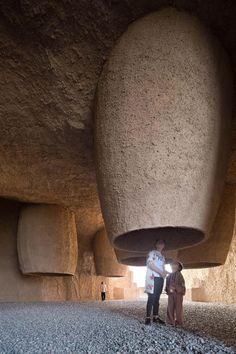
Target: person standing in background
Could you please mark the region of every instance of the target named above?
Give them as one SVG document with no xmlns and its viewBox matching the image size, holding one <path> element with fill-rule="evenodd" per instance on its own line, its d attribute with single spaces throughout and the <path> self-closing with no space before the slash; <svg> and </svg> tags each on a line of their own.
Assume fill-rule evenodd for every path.
<svg viewBox="0 0 236 354">
<path fill-rule="evenodd" d="M 100 286 L 101 294 L 101 300 L 104 301 L 106 300 L 106 295 L 107 287 L 105 283 L 103 282 L 102 281 Z"/>
<path fill-rule="evenodd" d="M 159 318 L 159 304 L 160 296 L 162 292 L 164 283 L 164 279 L 168 273 L 165 270 L 165 258 L 162 253 L 165 247 L 165 243 L 164 240 L 156 240 L 155 245 L 154 244 L 155 249 L 149 252 L 147 259 L 147 267 L 145 287 L 145 292 L 147 293 L 148 297 L 146 309 L 146 317 L 145 324 L 147 325 L 151 324 L 151 315 L 153 312 L 153 322 L 156 323 L 164 324 L 165 322 Z"/>
</svg>

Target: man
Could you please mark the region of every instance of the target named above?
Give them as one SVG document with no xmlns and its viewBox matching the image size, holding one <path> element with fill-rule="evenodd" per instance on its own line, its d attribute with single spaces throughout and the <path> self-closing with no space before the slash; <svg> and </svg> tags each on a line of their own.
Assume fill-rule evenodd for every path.
<svg viewBox="0 0 236 354">
<path fill-rule="evenodd" d="M 167 277 L 166 282 L 166 290 L 168 297 L 168 305 L 167 310 L 166 323 L 173 326 L 183 326 L 183 297 L 186 293 L 185 282 L 184 278 L 181 272 L 183 268 L 183 264 L 178 261 L 174 261 L 171 266 L 172 268 L 172 273 Z"/>
<path fill-rule="evenodd" d="M 105 283 L 103 282 L 101 282 L 101 287 L 100 285 L 101 291 L 101 300 L 104 301 L 105 301 L 106 297 L 106 292 L 107 288 Z"/>
</svg>

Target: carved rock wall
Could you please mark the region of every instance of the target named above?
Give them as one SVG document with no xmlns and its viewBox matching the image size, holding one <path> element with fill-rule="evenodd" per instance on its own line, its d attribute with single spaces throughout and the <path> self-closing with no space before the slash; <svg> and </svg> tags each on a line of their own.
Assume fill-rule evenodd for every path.
<svg viewBox="0 0 236 354">
<path fill-rule="evenodd" d="M 235 260 L 236 254 L 236 229 L 235 229 L 229 252 L 226 261 L 224 265 L 213 268 L 202 269 L 184 270 L 183 273 L 186 281 L 186 285 L 189 290 L 188 294 L 190 299 L 197 301 L 212 301 L 228 303 L 236 303 L 236 264 Z"/>
<path fill-rule="evenodd" d="M 92 147 L 93 143 L 92 124 L 94 94 L 103 65 L 116 40 L 124 33 L 130 23 L 147 14 L 169 4 L 170 0 L 144 0 L 96 1 L 72 0 L 66 3 L 53 0 L 32 1 L 26 0 L 0 1 L 0 86 L 1 90 L 0 105 L 0 129 L 1 133 L 0 146 L 0 195 L 28 202 L 62 204 L 79 208 L 86 207 L 88 212 L 101 214 L 97 194 Z M 221 41 L 229 53 L 234 67 L 236 62 L 235 26 L 236 4 L 234 0 L 223 1 L 176 0 L 173 5 L 179 10 L 185 10 L 198 16 Z M 236 183 L 236 130 L 235 128 L 233 149 L 228 177 L 228 183 Z"/>
<path fill-rule="evenodd" d="M 93 256 L 91 239 L 83 236 L 78 238 L 79 248 L 79 260 L 77 266 L 75 276 L 46 276 L 42 275 L 26 276 L 21 273 L 18 260 L 17 247 L 17 228 L 21 204 L 0 198 L 0 301 L 54 301 L 77 300 L 94 300 L 100 298 L 100 285 L 101 281 L 105 281 L 109 286 L 108 297 L 113 298 L 113 290 L 115 287 L 124 286 L 127 288 L 133 288 L 132 275 L 128 271 L 125 277 L 116 284 L 116 280 L 114 279 L 96 276 Z M 86 239 L 87 247 L 85 242 L 79 242 Z M 86 217 L 84 221 L 86 224 Z"/>
<path fill-rule="evenodd" d="M 187 249 L 181 250 L 178 253 L 178 258 L 184 265 L 184 267 L 188 269 L 193 268 L 206 268 L 214 266 L 218 266 L 224 264 L 226 260 L 228 254 L 234 231 L 235 219 L 235 186 L 225 184 L 224 194 L 222 195 L 221 202 L 210 233 L 209 234 L 209 238 L 203 243 L 194 247 L 191 247 Z"/>
<path fill-rule="evenodd" d="M 94 168 L 92 123 L 94 95 L 101 70 L 115 42 L 125 31 L 131 22 L 170 3 L 170 0 L 142 0 L 98 1 L 72 0 L 68 2 L 60 2 L 53 0 L 12 0 L 0 2 L 0 133 L 0 196 L 35 203 L 54 203 L 73 207 L 76 213 L 78 234 L 79 254 L 75 277 L 47 277 L 43 276 L 25 277 L 20 273 L 17 258 L 16 233 L 18 214 L 18 204 L 2 200 L 0 207 L 0 301 L 18 301 L 80 299 L 99 299 L 99 283 L 106 278 L 95 276 L 91 239 L 103 224 L 98 200 Z M 220 40 L 229 53 L 233 67 L 236 65 L 236 52 L 235 29 L 236 4 L 235 0 L 223 1 L 175 0 L 174 4 L 178 10 L 184 9 L 200 18 Z M 233 142 L 231 160 L 228 175 L 228 183 L 236 184 L 236 120 L 234 120 Z M 224 285 L 232 286 L 233 275 L 229 272 L 228 283 L 224 280 Z M 234 272 L 233 263 L 235 257 L 231 257 L 231 265 L 226 266 L 226 270 Z"/>
</svg>

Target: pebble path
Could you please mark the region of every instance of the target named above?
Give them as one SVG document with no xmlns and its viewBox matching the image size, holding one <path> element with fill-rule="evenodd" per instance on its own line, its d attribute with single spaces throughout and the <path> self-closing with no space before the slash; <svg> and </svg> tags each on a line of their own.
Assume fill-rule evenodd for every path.
<svg viewBox="0 0 236 354">
<path fill-rule="evenodd" d="M 149 353 L 158 354 L 180 353 L 211 354 L 236 353 L 236 305 L 227 305 L 208 303 L 185 302 L 185 325 L 183 329 L 153 324 L 149 326 L 144 326 L 145 300 L 135 301 L 78 302 L 54 303 L 0 303 L 0 353 L 15 354 L 20 353 L 24 354 L 43 353 L 99 354 L 112 353 L 120 354 L 127 353 L 145 354 Z M 160 314 L 164 316 L 166 304 L 166 300 L 162 299 Z"/>
</svg>

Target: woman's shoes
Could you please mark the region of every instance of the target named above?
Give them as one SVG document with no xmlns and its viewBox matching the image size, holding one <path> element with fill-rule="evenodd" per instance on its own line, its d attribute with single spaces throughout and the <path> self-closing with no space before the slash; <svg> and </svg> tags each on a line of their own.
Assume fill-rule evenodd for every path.
<svg viewBox="0 0 236 354">
<path fill-rule="evenodd" d="M 157 316 L 156 316 L 154 317 L 153 318 L 153 323 L 157 323 L 163 325 L 165 325 L 165 322 L 162 320 Z M 150 317 L 146 317 L 145 321 L 145 325 L 150 325 L 151 323 L 151 319 Z"/>
<path fill-rule="evenodd" d="M 157 316 L 155 317 L 153 317 L 153 321 L 154 323 L 158 323 L 163 325 L 166 323 L 164 321 Z"/>
</svg>

